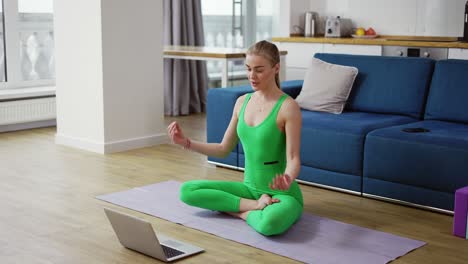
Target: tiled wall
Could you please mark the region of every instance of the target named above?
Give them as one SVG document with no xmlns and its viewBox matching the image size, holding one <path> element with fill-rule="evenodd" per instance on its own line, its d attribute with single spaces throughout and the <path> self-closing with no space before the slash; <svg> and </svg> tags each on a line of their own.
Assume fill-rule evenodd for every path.
<svg viewBox="0 0 468 264">
<path fill-rule="evenodd" d="M 388 35 L 441 36 L 461 36 L 463 31 L 463 26 L 464 12 L 466 0 L 309 0 L 309 10 L 318 12 L 320 16 L 340 16 L 346 18 L 351 18 L 355 27 L 373 27 L 379 34 Z M 295 1 L 290 1 L 293 6 Z"/>
</svg>

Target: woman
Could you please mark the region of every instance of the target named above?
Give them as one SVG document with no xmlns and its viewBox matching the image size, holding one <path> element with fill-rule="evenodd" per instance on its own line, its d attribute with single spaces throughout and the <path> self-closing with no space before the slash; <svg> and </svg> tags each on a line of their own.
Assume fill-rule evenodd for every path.
<svg viewBox="0 0 468 264">
<path fill-rule="evenodd" d="M 196 152 L 210 156 L 223 157 L 229 154 L 236 145 L 239 137 L 244 148 L 245 158 L 244 182 L 210 181 L 206 180 L 190 181 L 183 184 L 180 191 L 181 200 L 189 205 L 217 211 L 225 212 L 243 219 L 258 232 L 267 236 L 281 234 L 290 228 L 301 216 L 303 209 L 303 200 L 301 191 L 296 181 L 300 168 L 300 134 L 302 122 L 301 113 L 298 104 L 281 90 L 279 81 L 280 61 L 279 51 L 275 45 L 266 41 L 260 41 L 249 48 L 246 54 L 247 75 L 254 92 L 239 97 L 235 105 L 230 123 L 225 133 L 221 143 L 205 143 L 191 140 L 185 137 L 179 125 L 175 121 L 168 126 L 168 133 L 174 143 Z"/>
</svg>

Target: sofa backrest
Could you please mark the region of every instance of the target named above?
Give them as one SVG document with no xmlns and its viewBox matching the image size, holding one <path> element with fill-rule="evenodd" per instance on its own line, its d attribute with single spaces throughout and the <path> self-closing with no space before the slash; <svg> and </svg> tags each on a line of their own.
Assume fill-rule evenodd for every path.
<svg viewBox="0 0 468 264">
<path fill-rule="evenodd" d="M 359 71 L 350 94 L 345 110 L 392 114 L 399 114 L 413 117 L 419 119 L 423 117 L 424 106 L 430 84 L 435 62 L 431 59 L 423 58 L 395 57 L 338 54 L 316 53 L 315 57 L 319 59 L 330 63 L 356 67 Z"/>
<path fill-rule="evenodd" d="M 432 119 L 468 123 L 468 110 L 467 106 L 468 98 L 468 60 L 443 60 L 436 63 L 433 77 L 428 97 L 424 119 Z"/>
</svg>

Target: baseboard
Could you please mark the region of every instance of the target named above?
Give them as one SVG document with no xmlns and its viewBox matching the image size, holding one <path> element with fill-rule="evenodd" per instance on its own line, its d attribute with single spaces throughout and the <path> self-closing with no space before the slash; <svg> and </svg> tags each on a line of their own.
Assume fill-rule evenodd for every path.
<svg viewBox="0 0 468 264">
<path fill-rule="evenodd" d="M 398 204 L 402 205 L 421 209 L 449 215 L 453 215 L 455 213 L 452 211 L 448 210 L 429 206 L 416 204 L 410 202 L 402 201 L 397 199 L 389 198 L 371 194 L 363 193 L 363 197 L 389 202 Z"/>
<path fill-rule="evenodd" d="M 124 151 L 134 149 L 148 147 L 156 145 L 164 144 L 169 142 L 166 133 L 159 134 L 145 137 L 134 138 L 123 140 L 107 142 L 108 143 L 94 141 L 87 139 L 72 137 L 59 134 L 56 134 L 55 139 L 56 144 L 63 145 L 80 149 L 103 154 L 106 154 Z"/>
<path fill-rule="evenodd" d="M 335 187 L 330 186 L 316 183 L 311 182 L 298 179 L 296 179 L 297 182 L 302 184 L 312 186 L 330 190 L 346 193 L 354 195 L 360 196 L 363 195 L 359 192 L 349 190 L 341 188 Z"/>
<path fill-rule="evenodd" d="M 219 167 L 222 167 L 235 170 L 240 170 L 240 168 L 236 166 L 224 164 L 225 163 L 216 162 L 208 160 L 207 162 L 210 164 L 212 164 Z"/>
<path fill-rule="evenodd" d="M 52 120 L 47 120 L 31 122 L 15 124 L 1 125 L 0 126 L 0 132 L 6 132 L 22 130 L 37 128 L 45 127 L 49 127 L 56 126 L 56 120 L 54 119 Z"/>
<path fill-rule="evenodd" d="M 157 145 L 169 143 L 168 137 L 166 133 L 162 133 L 145 137 L 135 138 L 124 140 L 109 142 L 105 144 L 105 153 L 111 153 L 141 148 Z"/>
</svg>

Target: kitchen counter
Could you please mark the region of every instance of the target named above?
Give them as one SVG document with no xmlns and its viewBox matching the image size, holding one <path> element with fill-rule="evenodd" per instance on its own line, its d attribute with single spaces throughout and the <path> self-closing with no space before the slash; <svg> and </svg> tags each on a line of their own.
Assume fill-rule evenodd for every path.
<svg viewBox="0 0 468 264">
<path fill-rule="evenodd" d="M 451 37 L 433 37 L 411 36 L 379 36 L 373 39 L 355 38 L 347 37 L 349 38 L 336 38 L 314 37 L 293 36 L 289 37 L 273 37 L 272 42 L 282 42 L 305 43 L 320 43 L 339 44 L 362 45 L 370 45 L 393 46 L 422 47 L 451 48 L 457 48 L 468 49 L 468 43 L 458 41 L 457 38 Z"/>
<path fill-rule="evenodd" d="M 221 80 L 221 87 L 227 87 L 229 78 L 228 73 L 229 73 L 228 64 L 229 61 L 244 60 L 246 53 L 246 49 L 231 48 L 215 47 L 193 46 L 178 46 L 175 45 L 171 46 L 164 46 L 163 54 L 163 58 L 174 59 L 197 60 L 216 60 L 221 61 L 222 65 Z M 284 65 L 285 61 L 284 57 L 286 56 L 288 52 L 284 50 L 280 50 L 280 62 L 283 66 L 281 67 L 280 74 L 283 79 L 285 75 L 285 67 Z"/>
<path fill-rule="evenodd" d="M 177 56 L 177 58 L 191 58 L 189 57 L 198 58 L 202 58 L 225 59 L 241 59 L 245 58 L 246 49 L 234 48 L 215 47 L 195 46 L 174 46 L 169 45 L 164 47 L 163 53 L 166 58 Z M 281 56 L 287 55 L 287 51 L 282 50 L 280 53 Z"/>
</svg>

